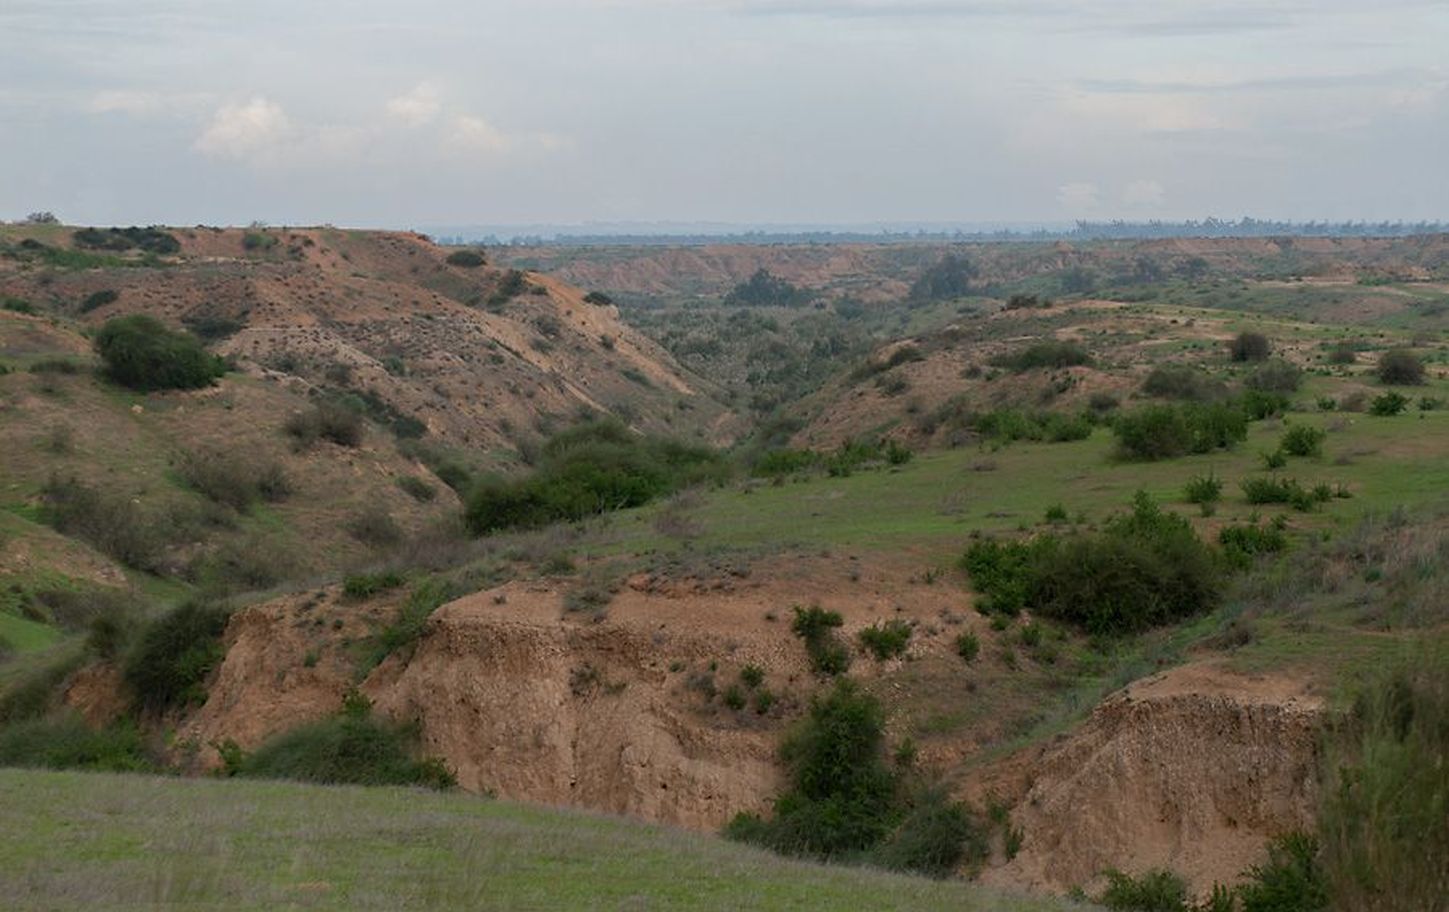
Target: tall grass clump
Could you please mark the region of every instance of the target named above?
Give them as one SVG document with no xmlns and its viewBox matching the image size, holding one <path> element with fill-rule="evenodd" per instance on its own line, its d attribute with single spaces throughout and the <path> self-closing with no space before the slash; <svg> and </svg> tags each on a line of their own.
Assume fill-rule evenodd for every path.
<svg viewBox="0 0 1449 912">
<path fill-rule="evenodd" d="M 77 716 L 70 715 L 56 719 L 33 719 L 0 728 L 0 766 L 54 769 L 75 769 L 112 772 L 139 772 L 155 770 L 155 766 L 145 750 L 140 733 L 133 725 L 122 724 L 98 730 L 92 728 Z"/>
<path fill-rule="evenodd" d="M 1317 820 L 1322 867 L 1331 895 L 1340 908 L 1379 912 L 1402 912 L 1435 908 L 1449 893 L 1449 650 L 1441 644 L 1425 647 L 1365 685 L 1346 717 L 1331 731 L 1324 749 L 1325 786 Z"/>
<path fill-rule="evenodd" d="M 1075 343 L 1052 340 L 1035 343 L 1019 350 L 996 356 L 989 360 L 993 366 L 1000 367 L 1018 373 L 1041 368 L 1057 369 L 1090 364 L 1092 359 L 1088 351 Z"/>
</svg>

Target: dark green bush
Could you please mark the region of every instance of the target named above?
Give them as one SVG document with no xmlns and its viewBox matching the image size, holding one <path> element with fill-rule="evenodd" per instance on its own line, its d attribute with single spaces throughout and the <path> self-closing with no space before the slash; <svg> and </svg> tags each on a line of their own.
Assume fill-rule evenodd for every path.
<svg viewBox="0 0 1449 912">
<path fill-rule="evenodd" d="M 830 676 L 842 674 L 848 669 L 850 661 L 849 651 L 836 635 L 835 630 L 843 625 L 843 618 L 838 612 L 825 610 L 817 606 L 805 608 L 794 606 L 793 610 L 792 631 L 803 640 L 814 671 L 819 674 Z"/>
<path fill-rule="evenodd" d="M 369 547 L 378 548 L 388 548 L 400 543 L 404 537 L 404 531 L 390 513 L 381 504 L 372 504 L 365 507 L 353 516 L 347 523 L 347 530 L 350 536 Z"/>
<path fill-rule="evenodd" d="M 110 319 L 95 336 L 95 347 L 105 363 L 108 374 L 118 383 L 139 390 L 191 389 L 209 386 L 226 371 L 222 360 L 209 354 L 195 337 L 168 329 L 156 319 L 145 315 L 138 314 Z"/>
<path fill-rule="evenodd" d="M 29 366 L 28 372 L 34 374 L 56 374 L 74 376 L 82 372 L 82 366 L 68 358 L 51 357 L 37 360 Z"/>
<path fill-rule="evenodd" d="M 1410 400 L 1396 391 L 1389 391 L 1374 398 L 1370 405 L 1370 413 L 1375 416 L 1388 417 L 1398 415 L 1408 407 Z"/>
<path fill-rule="evenodd" d="M 969 632 L 963 632 L 955 638 L 955 648 L 958 655 L 968 663 L 974 660 L 980 651 L 980 641 L 976 634 Z"/>
<path fill-rule="evenodd" d="M 435 487 L 422 478 L 409 475 L 398 476 L 396 483 L 401 489 L 415 500 L 423 503 L 430 502 L 436 498 L 437 494 Z"/>
<path fill-rule="evenodd" d="M 983 436 L 1004 441 L 1027 440 L 1031 441 L 1066 442 L 1084 439 L 1090 436 L 1093 426 L 1092 421 L 1084 415 L 1067 415 L 1055 412 L 1025 412 L 1014 409 L 1002 409 L 981 414 L 971 419 L 971 426 Z"/>
<path fill-rule="evenodd" d="M 137 772 L 154 770 L 155 765 L 146 753 L 139 731 L 132 725 L 124 724 L 101 730 L 92 729 L 78 717 L 68 716 L 61 719 L 38 719 L 12 724 L 0 729 L 0 766 L 55 769 L 75 769 L 112 772 Z"/>
<path fill-rule="evenodd" d="M 985 540 L 974 543 L 962 561 L 976 591 L 985 597 L 988 610 L 1013 612 L 1027 606 L 1041 615 L 1071 622 L 1095 634 L 1129 633 L 1188 617 L 1212 608 L 1219 597 L 1220 571 L 1213 553 L 1199 540 L 1187 519 L 1163 511 L 1144 494 L 1138 494 L 1131 513 L 1110 519 L 1101 533 L 1084 533 L 1062 538 L 1044 534 L 1025 542 L 995 543 Z"/>
<path fill-rule="evenodd" d="M 880 843 L 894 828 L 900 817 L 897 807 L 897 778 L 884 760 L 884 713 L 878 701 L 846 679 L 838 682 L 829 692 L 813 701 L 808 716 L 786 740 L 780 753 L 789 773 L 790 789 L 776 800 L 772 821 L 742 814 L 725 829 L 728 837 L 761 844 L 786 854 L 828 858 L 853 855 Z"/>
<path fill-rule="evenodd" d="M 1208 505 L 1215 503 L 1220 499 L 1223 486 L 1222 480 L 1210 473 L 1207 475 L 1191 477 L 1185 486 L 1185 499 L 1190 503 Z"/>
<path fill-rule="evenodd" d="M 1116 870 L 1105 871 L 1109 884 L 1098 900 L 1100 904 L 1115 912 L 1190 912 L 1186 883 L 1182 878 L 1167 870 L 1156 869 L 1148 871 L 1136 878 Z"/>
<path fill-rule="evenodd" d="M 468 494 L 464 518 L 471 532 L 480 535 L 506 528 L 534 526 L 561 520 L 572 521 L 603 512 L 637 506 L 706 479 L 722 477 L 728 467 L 714 450 L 662 438 L 639 436 L 614 419 L 585 424 L 554 436 L 542 448 L 539 464 L 531 476 L 510 480 L 495 477 L 481 480 Z"/>
<path fill-rule="evenodd" d="M 965 296 L 971 292 L 973 282 L 979 273 L 974 264 L 965 256 L 949 253 L 924 271 L 911 286 L 910 297 L 917 300 L 940 300 Z"/>
<path fill-rule="evenodd" d="M 964 861 L 981 862 L 989 855 L 989 847 L 982 829 L 961 804 L 952 801 L 941 789 L 924 790 L 913 800 L 908 813 L 894 832 L 883 842 L 870 851 L 867 859 L 870 864 L 890 870 L 905 871 L 936 878 L 951 877 Z"/>
<path fill-rule="evenodd" d="M 1247 438 L 1247 417 L 1240 409 L 1224 404 L 1205 405 L 1189 403 L 1177 405 L 1153 405 L 1116 416 L 1112 426 L 1118 441 L 1118 452 L 1124 458 L 1150 461 L 1173 458 L 1191 453 L 1206 453 L 1216 449 L 1228 449 Z"/>
<path fill-rule="evenodd" d="M 188 602 L 151 621 L 142 629 L 137 644 L 127 657 L 123 668 L 124 676 L 139 704 L 148 710 L 159 711 L 205 701 L 204 681 L 225 655 L 222 640 L 230 612 L 222 606 L 196 602 Z"/>
<path fill-rule="evenodd" d="M 1254 524 L 1224 526 L 1219 532 L 1218 539 L 1227 560 L 1235 566 L 1246 569 L 1258 556 L 1279 553 L 1287 549 L 1288 541 L 1286 534 L 1274 525 L 1261 526 Z"/>
<path fill-rule="evenodd" d="M 11 312 L 29 315 L 34 315 L 39 312 L 36 307 L 26 300 L 14 297 L 6 296 L 0 299 L 0 309 Z"/>
<path fill-rule="evenodd" d="M 345 578 L 343 588 L 344 595 L 350 599 L 359 600 L 367 599 L 378 593 L 399 587 L 406 581 L 401 574 L 395 571 L 379 571 L 381 572 L 351 575 Z"/>
<path fill-rule="evenodd" d="M 71 234 L 76 247 L 120 252 L 136 248 L 148 253 L 166 255 L 180 252 L 181 245 L 175 236 L 161 228 L 154 227 L 136 227 L 100 229 L 92 227 L 79 229 Z"/>
<path fill-rule="evenodd" d="M 1303 488 L 1294 478 L 1271 477 L 1251 477 L 1243 480 L 1240 484 L 1248 503 L 1256 505 L 1271 504 L 1287 504 L 1303 512 L 1311 511 L 1318 504 L 1331 499 L 1332 491 L 1325 486 L 1320 486 L 1310 489 Z"/>
<path fill-rule="evenodd" d="M 1376 372 L 1381 382 L 1392 385 L 1418 385 L 1424 382 L 1425 369 L 1422 360 L 1411 352 L 1404 349 L 1391 349 L 1382 354 L 1377 363 Z"/>
<path fill-rule="evenodd" d="M 752 307 L 798 307 L 809 303 L 813 296 L 809 291 L 800 288 L 785 280 L 772 275 L 767 269 L 760 268 L 747 280 L 736 285 L 724 298 L 722 303 L 727 306 Z"/>
<path fill-rule="evenodd" d="M 1281 449 L 1290 456 L 1301 457 L 1318 457 L 1322 455 L 1322 446 L 1327 436 L 1325 430 L 1307 425 L 1297 424 L 1287 429 L 1280 442 Z"/>
<path fill-rule="evenodd" d="M 1249 420 L 1258 421 L 1286 412 L 1291 404 L 1286 394 L 1258 389 L 1249 388 L 1238 397 L 1238 405 Z"/>
<path fill-rule="evenodd" d="M 1268 862 L 1248 869 L 1245 882 L 1237 888 L 1242 912 L 1320 912 L 1329 908 L 1329 895 L 1318 859 L 1318 844 L 1314 838 L 1305 834 L 1297 833 L 1279 837 L 1268 845 Z"/>
<path fill-rule="evenodd" d="M 466 268 L 476 268 L 486 265 L 486 257 L 478 250 L 464 249 L 452 252 L 446 257 L 446 262 L 450 265 Z"/>
<path fill-rule="evenodd" d="M 860 630 L 857 636 L 861 644 L 879 661 L 904 655 L 908 647 L 912 634 L 911 624 L 899 619 L 892 619 Z"/>
<path fill-rule="evenodd" d="M 436 609 L 459 594 L 447 581 L 435 577 L 417 582 L 395 617 L 372 641 L 368 650 L 359 664 L 359 672 L 365 674 L 395 652 L 409 654 L 425 631 L 429 619 Z"/>
<path fill-rule="evenodd" d="M 81 666 L 84 656 L 76 654 L 54 660 L 28 672 L 10 685 L 0 696 L 0 725 L 39 718 L 45 715 L 57 701 L 63 683 Z"/>
<path fill-rule="evenodd" d="M 1144 380 L 1141 390 L 1148 395 L 1162 398 L 1200 402 L 1220 401 L 1228 397 L 1226 384 L 1207 375 L 1201 369 L 1188 365 L 1168 364 L 1155 367 Z"/>
<path fill-rule="evenodd" d="M 457 783 L 450 771 L 437 759 L 415 759 L 416 729 L 375 720 L 366 710 L 352 709 L 336 717 L 299 727 L 276 737 L 264 744 L 256 752 L 238 759 L 233 770 L 235 775 L 251 778 L 284 779 L 315 783 L 402 786 L 419 786 L 440 790 L 454 787 Z"/>
<path fill-rule="evenodd" d="M 1242 332 L 1229 343 L 1229 352 L 1231 360 L 1241 362 L 1266 360 L 1271 353 L 1271 344 L 1265 335 L 1249 332 Z"/>
<path fill-rule="evenodd" d="M 996 356 L 989 361 L 992 365 L 1019 373 L 1034 369 L 1045 368 L 1057 369 L 1088 364 L 1092 361 L 1090 354 L 1079 345 L 1070 342 L 1054 341 L 1037 342 L 1017 351 Z"/>
<path fill-rule="evenodd" d="M 1249 389 L 1272 393 L 1290 393 L 1296 391 L 1301 384 L 1302 372 L 1295 364 L 1282 360 L 1273 360 L 1262 364 L 1247 378 L 1246 383 Z"/>
<path fill-rule="evenodd" d="M 82 300 L 79 306 L 80 313 L 87 313 L 114 302 L 119 299 L 119 293 L 111 288 L 92 293 Z"/>
</svg>

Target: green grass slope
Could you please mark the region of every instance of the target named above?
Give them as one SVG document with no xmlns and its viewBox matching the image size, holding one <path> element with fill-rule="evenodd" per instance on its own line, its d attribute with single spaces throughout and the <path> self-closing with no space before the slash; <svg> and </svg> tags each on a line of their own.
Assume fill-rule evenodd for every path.
<svg viewBox="0 0 1449 912">
<path fill-rule="evenodd" d="M 1080 907 L 1063 900 L 1016 898 L 964 884 L 796 862 L 717 839 L 605 817 L 464 797 L 391 789 L 331 788 L 286 784 L 0 770 L 0 893 L 8 910 L 100 909 L 381 909 L 627 909 L 634 910 L 777 909 L 1060 910 Z"/>
</svg>

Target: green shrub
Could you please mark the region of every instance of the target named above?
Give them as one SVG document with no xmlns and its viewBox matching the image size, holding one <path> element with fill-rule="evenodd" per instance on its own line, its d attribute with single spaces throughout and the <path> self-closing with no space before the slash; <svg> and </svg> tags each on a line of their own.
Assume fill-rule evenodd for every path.
<svg viewBox="0 0 1449 912">
<path fill-rule="evenodd" d="M 152 317 L 138 314 L 114 318 L 106 322 L 96 334 L 95 347 L 105 363 L 108 375 L 122 385 L 142 391 L 173 389 L 192 389 L 209 386 L 226 371 L 222 360 L 209 354 L 194 337 L 170 330 Z"/>
<path fill-rule="evenodd" d="M 429 619 L 436 609 L 459 594 L 445 580 L 429 578 L 417 583 L 391 623 L 375 636 L 359 665 L 359 673 L 364 675 L 394 653 L 402 653 L 406 659 L 424 632 Z"/>
<path fill-rule="evenodd" d="M 1355 346 L 1348 342 L 1338 342 L 1329 350 L 1328 359 L 1329 363 L 1337 365 L 1350 365 L 1355 363 L 1357 359 L 1357 352 Z"/>
<path fill-rule="evenodd" d="M 72 376 L 80 374 L 82 370 L 81 365 L 67 358 L 51 357 L 37 360 L 29 366 L 28 372 L 32 374 L 55 374 Z"/>
<path fill-rule="evenodd" d="M 304 450 L 320 439 L 324 439 L 341 446 L 356 448 L 362 444 L 365 425 L 361 411 L 335 399 L 325 399 L 303 412 L 292 414 L 284 424 L 283 430 L 293 438 L 295 449 Z"/>
<path fill-rule="evenodd" d="M 1322 455 L 1322 447 L 1327 435 L 1323 429 L 1300 424 L 1296 424 L 1288 429 L 1283 436 L 1280 443 L 1281 449 L 1289 455 L 1297 457 L 1318 457 Z"/>
<path fill-rule="evenodd" d="M 450 265 L 466 268 L 477 268 L 486 264 L 486 258 L 480 251 L 467 249 L 452 252 L 446 258 L 446 262 Z"/>
<path fill-rule="evenodd" d="M 397 571 L 382 571 L 374 573 L 368 573 L 352 575 L 345 578 L 342 592 L 347 598 L 355 600 L 364 600 L 384 591 L 400 587 L 404 584 L 405 578 Z"/>
<path fill-rule="evenodd" d="M 976 658 L 980 650 L 980 641 L 976 634 L 969 632 L 963 632 L 955 638 L 955 648 L 957 653 L 964 661 L 969 663 Z"/>
<path fill-rule="evenodd" d="M 28 315 L 34 315 L 39 312 L 34 305 L 23 299 L 6 296 L 0 299 L 0 308 L 6 311 Z"/>
<path fill-rule="evenodd" d="M 794 606 L 793 610 L 792 631 L 803 640 L 814 671 L 818 674 L 830 676 L 842 674 L 848 669 L 850 661 L 849 651 L 833 631 L 843 625 L 843 617 L 837 612 L 829 611 L 816 606 L 805 608 Z"/>
<path fill-rule="evenodd" d="M 1224 526 L 1219 532 L 1219 542 L 1228 561 L 1235 566 L 1242 568 L 1249 567 L 1256 558 L 1263 555 L 1279 553 L 1287 549 L 1288 541 L 1286 534 L 1275 526 L 1261 526 L 1254 524 Z"/>
<path fill-rule="evenodd" d="M 784 742 L 781 752 L 791 787 L 775 801 L 773 820 L 764 820 L 753 815 L 740 815 L 724 830 L 727 837 L 763 845 L 786 854 L 825 858 L 848 857 L 880 843 L 894 828 L 900 817 L 897 807 L 897 778 L 884 760 L 884 713 L 878 701 L 846 678 L 813 701 L 808 715 Z"/>
<path fill-rule="evenodd" d="M 222 638 L 230 613 L 225 607 L 197 602 L 188 602 L 151 621 L 142 629 L 136 646 L 127 657 L 123 669 L 125 679 L 142 707 L 154 711 L 203 702 L 205 698 L 203 686 L 206 678 L 224 656 Z"/>
<path fill-rule="evenodd" d="M 230 507 L 239 512 L 246 512 L 257 500 L 278 501 L 285 499 L 291 492 L 291 484 L 281 466 L 274 462 L 258 462 L 244 452 L 233 449 L 183 453 L 177 465 L 178 474 L 187 485 L 213 502 Z"/>
<path fill-rule="evenodd" d="M 1045 368 L 1055 369 L 1090 364 L 1092 359 L 1089 353 L 1078 344 L 1053 340 L 1035 343 L 1017 351 L 996 356 L 989 360 L 992 365 L 1019 373 L 1034 369 Z"/>
<path fill-rule="evenodd" d="M 1190 403 L 1178 405 L 1151 405 L 1116 417 L 1112 426 L 1117 437 L 1119 454 L 1122 458 L 1152 461 L 1177 457 L 1190 453 L 1206 453 L 1216 449 L 1228 449 L 1247 438 L 1247 416 L 1239 409 L 1223 404 L 1205 405 Z"/>
<path fill-rule="evenodd" d="M 1193 476 L 1189 479 L 1185 487 L 1185 498 L 1187 502 L 1197 504 L 1208 505 L 1216 503 L 1221 497 L 1223 481 L 1210 473 L 1206 475 Z"/>
<path fill-rule="evenodd" d="M 404 531 L 386 508 L 378 504 L 372 504 L 363 508 L 348 521 L 347 530 L 350 536 L 361 543 L 374 548 L 388 548 L 396 545 L 404 539 Z"/>
<path fill-rule="evenodd" d="M 159 571 L 163 550 L 167 542 L 168 530 L 162 517 L 150 514 L 129 497 L 119 492 L 98 489 L 73 478 L 52 477 L 42 489 L 42 515 L 46 522 L 62 533 L 82 540 L 126 566 L 147 571 Z"/>
<path fill-rule="evenodd" d="M 276 246 L 279 242 L 277 237 L 264 233 L 250 230 L 243 235 L 242 243 L 243 249 L 249 252 L 265 252 Z"/>
<path fill-rule="evenodd" d="M 722 697 L 723 702 L 727 708 L 737 712 L 743 710 L 747 704 L 747 697 L 744 689 L 738 684 L 731 684 L 725 690 Z"/>
<path fill-rule="evenodd" d="M 798 307 L 809 303 L 814 294 L 772 274 L 767 270 L 761 267 L 747 280 L 738 284 L 721 301 L 725 306 L 748 307 Z"/>
<path fill-rule="evenodd" d="M 1066 442 L 1084 439 L 1091 435 L 1093 422 L 1085 415 L 1067 415 L 1055 412 L 1025 412 L 1013 409 L 1003 409 L 981 414 L 971 420 L 971 427 L 983 436 L 1004 441 L 1024 440 L 1052 442 Z"/>
<path fill-rule="evenodd" d="M 753 689 L 758 688 L 763 682 L 765 678 L 765 670 L 758 665 L 748 664 L 741 669 L 740 674 L 740 680 L 747 687 Z"/>
<path fill-rule="evenodd" d="M 1411 352 L 1404 349 L 1391 349 L 1383 353 L 1377 362 L 1376 373 L 1382 383 L 1392 385 L 1418 385 L 1424 382 L 1425 369 L 1422 360 Z"/>
<path fill-rule="evenodd" d="M 78 248 L 113 251 L 125 251 L 135 248 L 151 254 L 167 255 L 179 252 L 181 248 L 178 238 L 161 228 L 154 227 L 135 227 L 102 229 L 93 227 L 80 229 L 72 233 L 72 240 Z"/>
<path fill-rule="evenodd" d="M 1287 394 L 1267 390 L 1248 388 L 1238 398 L 1238 405 L 1249 420 L 1260 421 L 1273 416 L 1285 413 L 1291 404 Z"/>
<path fill-rule="evenodd" d="M 1302 487 L 1295 479 L 1275 477 L 1252 477 L 1242 480 L 1241 486 L 1248 503 L 1256 505 L 1269 504 L 1287 504 L 1303 512 L 1311 511 L 1320 503 L 1325 502 L 1332 498 L 1332 490 L 1322 485 L 1310 490 Z"/>
<path fill-rule="evenodd" d="M 1286 467 L 1287 463 L 1287 454 L 1281 447 L 1271 451 L 1266 451 L 1260 454 L 1265 470 L 1274 471 Z"/>
<path fill-rule="evenodd" d="M 1225 384 L 1208 376 L 1201 369 L 1188 365 L 1167 364 L 1155 367 L 1145 379 L 1142 385 L 1143 392 L 1154 397 L 1200 402 L 1211 402 L 1226 399 L 1228 394 Z"/>
<path fill-rule="evenodd" d="M 1278 838 L 1269 843 L 1267 863 L 1249 868 L 1245 873 L 1247 879 L 1237 888 L 1242 912 L 1320 912 L 1329 908 L 1329 896 L 1317 858 L 1318 846 L 1314 837 L 1295 832 Z"/>
<path fill-rule="evenodd" d="M 68 716 L 59 720 L 35 719 L 0 728 L 0 766 L 57 769 L 75 769 L 112 772 L 134 772 L 151 771 L 156 767 L 146 753 L 139 731 L 132 725 L 124 724 L 95 731 L 78 717 Z"/>
<path fill-rule="evenodd" d="M 1067 522 L 1068 518 L 1068 514 L 1064 505 L 1057 503 L 1048 507 L 1044 514 L 1044 522 L 1051 524 L 1061 524 Z"/>
<path fill-rule="evenodd" d="M 1105 871 L 1109 886 L 1097 900 L 1100 904 L 1115 912 L 1190 912 L 1186 883 L 1182 878 L 1166 870 L 1157 869 L 1148 871 L 1136 878 L 1116 870 Z"/>
<path fill-rule="evenodd" d="M 397 478 L 397 486 L 415 500 L 422 503 L 430 502 L 436 498 L 437 492 L 433 485 L 421 478 L 409 475 L 404 475 Z"/>
<path fill-rule="evenodd" d="M 559 520 L 575 521 L 599 513 L 641 505 L 695 483 L 722 476 L 728 469 L 718 454 L 711 449 L 655 437 L 640 437 L 615 420 L 588 423 L 553 436 L 543 447 L 539 464 L 531 476 L 510 480 L 494 477 L 480 480 L 469 493 L 465 508 L 465 523 L 476 536 L 508 528 L 535 526 Z"/>
<path fill-rule="evenodd" d="M 873 866 L 939 878 L 951 877 L 964 861 L 981 862 L 989 855 L 989 848 L 984 831 L 961 804 L 952 801 L 941 789 L 928 789 L 915 798 L 905 818 L 890 836 L 869 852 L 867 859 Z"/>
<path fill-rule="evenodd" d="M 236 775 L 251 778 L 286 779 L 313 783 L 403 786 L 420 786 L 439 790 L 453 788 L 457 783 L 449 770 L 437 759 L 415 759 L 413 745 L 416 740 L 416 729 L 386 723 L 355 709 L 333 718 L 302 726 L 271 739 L 250 755 L 241 758 L 235 770 Z"/>
<path fill-rule="evenodd" d="M 57 701 L 62 685 L 82 664 L 84 656 L 79 653 L 48 662 L 28 672 L 0 694 L 0 725 L 40 718 L 46 714 Z"/>
<path fill-rule="evenodd" d="M 1282 360 L 1273 360 L 1261 365 L 1247 378 L 1246 383 L 1250 389 L 1270 393 L 1290 393 L 1296 391 L 1301 384 L 1302 372 L 1295 364 Z"/>
<path fill-rule="evenodd" d="M 1388 417 L 1398 415 L 1408 407 L 1410 400 L 1396 391 L 1390 391 L 1373 398 L 1370 407 L 1370 413 L 1375 416 Z"/>
<path fill-rule="evenodd" d="M 910 290 L 910 298 L 917 300 L 941 300 L 965 296 L 971 292 L 973 282 L 978 274 L 978 270 L 968 257 L 948 252 L 937 262 L 923 271 L 921 275 L 914 281 Z"/>
<path fill-rule="evenodd" d="M 119 299 L 119 293 L 112 289 L 104 289 L 92 293 L 83 299 L 78 308 L 81 313 L 88 313 L 106 305 L 113 303 Z"/>
<path fill-rule="evenodd" d="M 1249 332 L 1242 332 L 1229 343 L 1229 352 L 1231 360 L 1241 362 L 1266 360 L 1271 352 L 1271 344 L 1265 335 Z"/>
<path fill-rule="evenodd" d="M 1219 568 L 1212 552 L 1199 540 L 1187 519 L 1163 511 L 1144 494 L 1138 493 L 1131 513 L 1108 520 L 1102 532 L 1060 538 L 1043 534 L 1030 541 L 998 544 L 983 540 L 970 547 L 963 563 L 977 592 L 983 594 L 990 609 L 1013 612 L 1027 606 L 1043 616 L 1074 623 L 1095 634 L 1129 633 L 1198 614 L 1214 606 L 1219 596 Z"/>
<path fill-rule="evenodd" d="M 861 644 L 879 661 L 904 655 L 908 647 L 912 634 L 912 629 L 909 623 L 899 619 L 892 619 L 860 630 L 857 636 Z"/>
</svg>

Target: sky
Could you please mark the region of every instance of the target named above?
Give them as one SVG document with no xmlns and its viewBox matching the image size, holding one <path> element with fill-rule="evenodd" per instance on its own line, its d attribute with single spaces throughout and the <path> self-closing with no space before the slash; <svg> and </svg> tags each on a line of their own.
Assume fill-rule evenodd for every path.
<svg viewBox="0 0 1449 912">
<path fill-rule="evenodd" d="M 333 224 L 366 227 L 623 222 L 846 225 L 1221 217 L 1449 220 L 1449 0 L 463 0 L 246 0 L 0 0 L 0 220 L 47 209 L 74 224 Z"/>
</svg>

